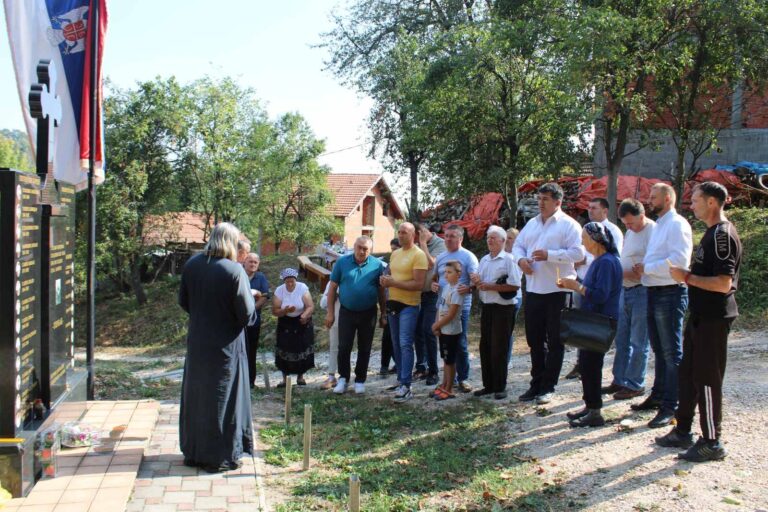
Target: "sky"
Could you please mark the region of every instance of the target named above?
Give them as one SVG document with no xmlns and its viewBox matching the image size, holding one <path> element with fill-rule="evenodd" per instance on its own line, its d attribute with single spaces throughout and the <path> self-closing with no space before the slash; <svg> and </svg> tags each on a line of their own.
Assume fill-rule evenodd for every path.
<svg viewBox="0 0 768 512">
<path fill-rule="evenodd" d="M 305 117 L 317 136 L 326 140 L 326 154 L 320 160 L 335 172 L 381 172 L 381 165 L 367 157 L 366 128 L 369 101 L 343 86 L 328 72 L 322 69 L 328 53 L 325 49 L 313 47 L 321 42 L 320 34 L 330 29 L 329 13 L 343 5 L 337 0 L 233 0 L 220 1 L 186 0 L 107 0 L 109 19 L 103 66 L 105 76 L 122 89 L 133 87 L 137 82 L 175 75 L 180 82 L 187 83 L 207 75 L 216 77 L 231 76 L 241 85 L 252 88 L 273 119 L 286 112 L 298 112 Z M 25 130 L 9 48 L 4 14 L 0 19 L 0 128 Z"/>
</svg>

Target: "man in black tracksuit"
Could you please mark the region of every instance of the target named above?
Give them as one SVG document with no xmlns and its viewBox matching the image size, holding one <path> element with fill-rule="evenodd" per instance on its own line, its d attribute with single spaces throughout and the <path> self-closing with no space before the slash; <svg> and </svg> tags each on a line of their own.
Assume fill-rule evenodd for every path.
<svg viewBox="0 0 768 512">
<path fill-rule="evenodd" d="M 707 229 L 694 253 L 690 272 L 673 266 L 670 270 L 672 278 L 689 286 L 689 305 L 690 313 L 683 338 L 683 357 L 679 371 L 679 407 L 676 413 L 677 425 L 666 435 L 655 439 L 659 446 L 688 448 L 677 457 L 693 462 L 725 459 L 726 451 L 720 442 L 722 413 L 722 384 L 727 360 L 727 340 L 732 322 L 739 315 L 734 293 L 737 289 L 742 248 L 736 229 L 725 217 L 723 207 L 727 198 L 727 191 L 723 186 L 714 182 L 705 182 L 696 187 L 692 197 L 692 206 L 695 216 L 707 224 Z M 691 429 L 697 404 L 699 410 L 701 433 L 699 440 L 694 444 Z"/>
</svg>

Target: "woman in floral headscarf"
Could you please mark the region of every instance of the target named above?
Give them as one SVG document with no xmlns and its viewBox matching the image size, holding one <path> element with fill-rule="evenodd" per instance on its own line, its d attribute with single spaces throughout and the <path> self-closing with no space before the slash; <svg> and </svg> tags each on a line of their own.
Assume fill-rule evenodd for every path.
<svg viewBox="0 0 768 512">
<path fill-rule="evenodd" d="M 303 375 L 306 371 L 314 367 L 314 331 L 312 321 L 314 306 L 308 287 L 303 283 L 297 281 L 298 271 L 292 268 L 287 268 L 280 272 L 280 278 L 284 283 L 274 291 L 272 311 L 277 318 L 277 329 L 275 359 L 275 364 L 281 371 L 283 375 L 283 382 L 276 387 L 284 387 L 287 375 L 297 374 L 297 385 L 306 385 Z"/>
<path fill-rule="evenodd" d="M 589 222 L 584 227 L 582 233 L 582 243 L 587 251 L 595 257 L 594 261 L 590 266 L 582 284 L 574 279 L 560 279 L 557 283 L 559 287 L 571 290 L 583 296 L 580 309 L 602 314 L 617 320 L 619 311 L 619 303 L 622 290 L 623 271 L 618 257 L 616 245 L 612 235 L 600 222 Z M 570 425 L 574 427 L 594 427 L 604 425 L 605 421 L 601 414 L 602 403 L 601 382 L 604 354 L 585 350 L 578 350 L 578 366 L 580 370 L 585 403 L 585 407 L 581 410 L 567 413 Z"/>
</svg>

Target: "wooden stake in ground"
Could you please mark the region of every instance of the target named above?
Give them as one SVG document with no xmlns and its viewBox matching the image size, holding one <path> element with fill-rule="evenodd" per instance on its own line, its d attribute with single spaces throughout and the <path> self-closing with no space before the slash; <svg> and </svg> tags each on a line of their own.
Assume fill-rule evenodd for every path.
<svg viewBox="0 0 768 512">
<path fill-rule="evenodd" d="M 360 481 L 358 475 L 350 475 L 349 492 L 349 512 L 359 512 L 360 508 Z"/>
<path fill-rule="evenodd" d="M 285 424 L 287 427 L 290 423 L 290 419 L 292 387 L 292 378 L 289 374 L 285 378 Z"/>
<path fill-rule="evenodd" d="M 304 447 L 303 470 L 308 470 L 310 463 L 311 437 L 312 413 L 312 408 L 311 404 L 305 404 L 304 409 Z"/>
<path fill-rule="evenodd" d="M 265 353 L 262 350 L 261 355 L 263 368 L 264 382 L 266 391 L 269 391 L 270 389 L 269 372 Z"/>
</svg>

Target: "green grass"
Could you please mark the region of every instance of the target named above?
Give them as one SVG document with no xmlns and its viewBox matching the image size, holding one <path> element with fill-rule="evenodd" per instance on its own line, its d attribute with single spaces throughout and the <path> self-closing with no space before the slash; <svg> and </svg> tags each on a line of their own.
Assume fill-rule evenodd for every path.
<svg viewBox="0 0 768 512">
<path fill-rule="evenodd" d="M 136 377 L 136 372 L 143 370 L 158 370 L 158 372 L 175 370 L 180 368 L 180 362 L 152 361 L 148 362 L 96 361 L 95 366 L 95 381 L 94 386 L 97 400 L 132 400 L 141 399 L 178 400 L 180 395 L 181 383 L 171 381 L 167 379 L 145 380 Z"/>
<path fill-rule="evenodd" d="M 265 455 L 267 463 L 279 466 L 289 466 L 302 460 L 303 425 L 303 403 L 313 404 L 313 451 L 314 467 L 293 483 L 292 500 L 276 509 L 283 511 L 344 509 L 348 499 L 348 477 L 356 473 L 362 481 L 363 510 L 471 510 L 518 509 L 545 510 L 561 499 L 559 487 L 547 487 L 506 443 L 508 415 L 504 408 L 481 402 L 472 402 L 431 409 L 412 402 L 399 406 L 382 397 L 337 396 L 311 390 L 302 391 L 295 401 L 292 413 L 297 424 L 287 428 L 281 424 L 261 429 L 260 436 L 270 446 Z"/>
</svg>

